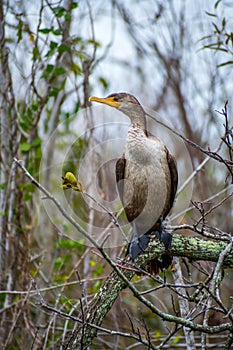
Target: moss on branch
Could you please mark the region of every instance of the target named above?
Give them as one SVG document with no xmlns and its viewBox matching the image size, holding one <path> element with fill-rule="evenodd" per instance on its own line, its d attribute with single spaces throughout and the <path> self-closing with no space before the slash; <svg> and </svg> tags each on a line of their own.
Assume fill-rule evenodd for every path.
<svg viewBox="0 0 233 350">
<path fill-rule="evenodd" d="M 215 262 L 217 262 L 218 258 L 220 254 L 226 247 L 228 243 L 224 241 L 215 241 L 207 239 L 202 239 L 195 237 L 188 237 L 177 233 L 173 234 L 173 238 L 172 245 L 170 251 L 171 255 L 181 257 L 186 257 L 194 261 L 201 260 L 205 260 Z M 161 254 L 161 251 L 164 250 L 163 246 L 156 241 L 152 241 L 150 244 L 150 250 L 153 255 Z M 224 268 L 230 267 L 229 268 L 233 267 L 233 251 L 231 251 L 226 257 L 224 261 Z"/>
<path fill-rule="evenodd" d="M 117 273 L 116 271 L 113 271 L 106 280 L 104 284 L 95 296 L 89 306 L 85 314 L 85 318 L 86 324 L 75 335 L 73 339 L 74 341 L 71 349 L 79 349 L 81 344 L 84 350 L 90 344 L 97 333 L 97 329 L 92 326 L 88 325 L 90 323 L 100 327 L 107 313 L 109 312 L 120 293 L 126 286 L 126 284 Z M 228 242 L 199 239 L 195 237 L 186 237 L 177 233 L 173 235 L 172 246 L 170 250 L 171 255 L 175 256 L 186 257 L 193 261 L 202 260 L 217 262 L 219 256 L 227 246 Z M 142 254 L 135 260 L 135 264 L 142 268 L 147 265 L 148 261 L 157 257 L 165 252 L 163 244 L 162 244 L 156 240 L 152 240 L 145 254 Z M 233 251 L 231 250 L 224 260 L 224 267 L 227 268 L 233 267 Z M 127 279 L 130 281 L 135 274 L 135 271 L 129 270 L 122 268 L 122 271 Z M 211 330 L 206 329 L 206 332 L 211 332 Z M 79 341 L 82 337 L 82 345 Z M 171 321 L 173 320 L 173 316 L 171 314 Z M 200 327 L 200 324 L 195 326 Z M 83 335 L 80 337 L 80 333 Z M 218 332 L 217 328 L 215 331 Z"/>
</svg>

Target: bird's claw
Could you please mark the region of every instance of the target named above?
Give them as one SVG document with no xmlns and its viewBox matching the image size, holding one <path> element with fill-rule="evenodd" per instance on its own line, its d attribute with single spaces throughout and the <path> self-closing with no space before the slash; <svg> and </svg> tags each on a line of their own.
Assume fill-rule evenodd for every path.
<svg viewBox="0 0 233 350">
<path fill-rule="evenodd" d="M 149 243 L 150 239 L 150 238 L 148 235 L 144 235 L 140 237 L 135 239 L 130 242 L 129 251 L 130 256 L 132 260 L 136 259 L 137 256 L 146 249 Z"/>
<path fill-rule="evenodd" d="M 166 231 L 162 225 L 161 225 L 158 231 L 152 231 L 151 234 L 155 235 L 164 245 L 167 251 L 168 250 L 169 250 L 171 246 L 172 240 L 172 235 L 171 233 Z"/>
</svg>

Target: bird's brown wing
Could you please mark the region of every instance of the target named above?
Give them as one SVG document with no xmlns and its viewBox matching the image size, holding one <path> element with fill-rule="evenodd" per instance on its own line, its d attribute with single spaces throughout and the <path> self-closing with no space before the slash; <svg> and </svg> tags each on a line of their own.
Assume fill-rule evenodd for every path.
<svg viewBox="0 0 233 350">
<path fill-rule="evenodd" d="M 173 205 L 177 189 L 178 179 L 178 175 L 176 161 L 173 155 L 171 155 L 167 149 L 166 147 L 167 156 L 167 160 L 170 172 L 171 184 L 171 191 L 169 203 L 166 209 L 164 215 L 164 219 L 168 215 Z M 157 274 L 161 271 L 170 267 L 171 266 L 173 257 L 171 255 L 167 254 L 162 254 L 160 260 L 158 259 L 153 259 L 150 261 L 149 268 L 149 272 L 156 275 Z"/>
<path fill-rule="evenodd" d="M 118 191 L 121 201 L 123 202 L 124 183 L 125 176 L 125 172 L 126 160 L 123 153 L 122 157 L 117 160 L 116 165 L 115 174 L 116 172 L 116 179 Z"/>
<path fill-rule="evenodd" d="M 167 159 L 170 172 L 171 182 L 171 191 L 169 205 L 164 215 L 164 218 L 168 215 L 173 205 L 177 189 L 178 179 L 178 173 L 177 168 L 176 161 L 173 155 L 170 154 L 168 150 L 167 151 Z"/>
</svg>

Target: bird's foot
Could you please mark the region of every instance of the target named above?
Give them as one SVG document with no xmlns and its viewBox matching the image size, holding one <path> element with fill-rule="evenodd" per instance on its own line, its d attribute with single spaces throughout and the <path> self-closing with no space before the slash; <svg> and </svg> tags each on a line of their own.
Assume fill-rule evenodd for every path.
<svg viewBox="0 0 233 350">
<path fill-rule="evenodd" d="M 155 235 L 164 245 L 167 250 L 170 249 L 172 241 L 172 234 L 164 229 L 163 225 L 161 223 L 159 230 L 157 231 L 152 231 L 151 234 Z"/>
<path fill-rule="evenodd" d="M 149 243 L 150 239 L 150 238 L 148 235 L 144 235 L 139 237 L 135 239 L 134 239 L 130 242 L 129 249 L 129 253 L 132 260 L 136 259 L 137 256 L 146 249 Z"/>
</svg>

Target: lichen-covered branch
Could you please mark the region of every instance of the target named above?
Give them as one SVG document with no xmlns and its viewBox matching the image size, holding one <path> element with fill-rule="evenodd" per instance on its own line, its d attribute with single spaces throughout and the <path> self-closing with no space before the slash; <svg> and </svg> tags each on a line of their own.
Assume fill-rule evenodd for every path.
<svg viewBox="0 0 233 350">
<path fill-rule="evenodd" d="M 217 242 L 195 238 L 185 237 L 177 233 L 173 237 L 172 247 L 170 251 L 172 255 L 177 256 L 186 257 L 194 261 L 201 260 L 206 260 L 214 262 L 217 262 L 220 254 L 229 244 L 225 242 Z M 101 325 L 107 313 L 109 312 L 120 293 L 124 288 L 132 286 L 125 283 L 115 270 L 113 271 L 105 282 L 100 291 L 95 296 L 86 312 L 86 316 L 85 321 L 96 325 Z M 176 322 L 195 330 L 202 331 L 208 333 L 220 332 L 231 327 L 228 323 L 219 326 L 211 327 L 203 327 L 203 326 L 187 320 L 159 311 L 155 306 L 151 304 L 151 309 L 155 308 L 154 312 L 164 319 L 169 322 Z M 164 248 L 162 244 L 156 241 L 154 241 L 149 244 L 148 252 L 138 257 L 134 264 L 142 268 L 147 265 L 148 261 L 164 253 Z M 90 326 L 86 325 L 84 328 L 85 340 L 84 344 L 82 344 L 83 348 L 89 345 L 97 333 L 97 330 Z M 233 251 L 231 250 L 224 260 L 224 267 L 233 267 Z M 70 349 L 79 349 L 80 345 L 78 331 L 73 336 Z M 135 274 L 135 272 L 131 270 L 124 270 L 124 276 L 130 281 Z"/>
</svg>

